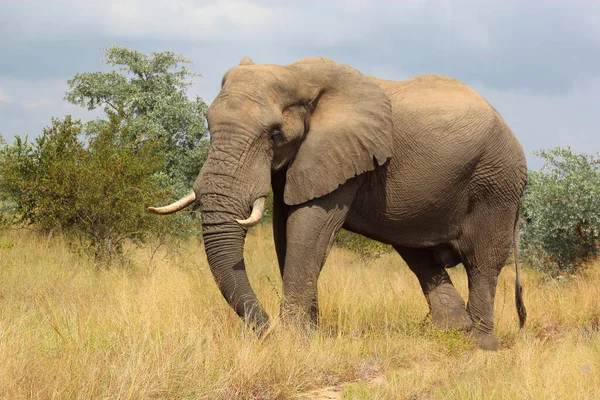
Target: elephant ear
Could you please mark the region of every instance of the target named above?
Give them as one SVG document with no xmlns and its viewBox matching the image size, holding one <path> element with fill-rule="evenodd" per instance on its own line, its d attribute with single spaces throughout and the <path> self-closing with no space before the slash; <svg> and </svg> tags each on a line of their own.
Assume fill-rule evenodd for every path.
<svg viewBox="0 0 600 400">
<path fill-rule="evenodd" d="M 288 167 L 284 197 L 285 203 L 289 205 L 297 205 L 332 192 L 349 179 L 383 164 L 391 157 L 393 144 L 392 133 L 391 105 L 388 97 L 373 79 L 360 73 L 349 66 L 337 64 L 326 58 L 310 58 L 289 66 L 298 76 L 300 97 L 308 100 L 310 115 L 307 134 L 294 159 Z"/>
</svg>

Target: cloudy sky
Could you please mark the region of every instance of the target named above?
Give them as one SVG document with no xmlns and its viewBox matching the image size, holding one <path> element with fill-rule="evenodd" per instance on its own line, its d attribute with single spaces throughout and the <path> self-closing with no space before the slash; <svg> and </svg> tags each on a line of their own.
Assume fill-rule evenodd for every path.
<svg viewBox="0 0 600 400">
<path fill-rule="evenodd" d="M 433 0 L 261 1 L 226 0 L 218 1 L 114 0 L 92 1 L 54 1 L 0 0 L 0 132 L 10 143 L 16 135 L 36 137 L 52 118 L 71 114 L 86 121 L 99 115 L 65 103 L 66 81 L 76 73 L 105 69 L 100 48 L 112 45 L 120 45 L 145 52 L 170 50 L 184 55 L 193 61 L 192 69 L 204 76 L 196 81 L 190 94 L 198 94 L 209 104 L 218 92 L 223 73 L 247 54 L 257 63 L 289 64 L 302 57 L 321 55 L 353 66 L 363 72 L 384 78 L 401 80 L 424 73 L 438 73 L 455 77 L 472 86 L 498 109 L 524 146 L 532 168 L 541 164 L 530 152 L 555 145 L 572 145 L 577 152 L 600 152 L 600 0 L 541 1 L 529 0 Z"/>
</svg>

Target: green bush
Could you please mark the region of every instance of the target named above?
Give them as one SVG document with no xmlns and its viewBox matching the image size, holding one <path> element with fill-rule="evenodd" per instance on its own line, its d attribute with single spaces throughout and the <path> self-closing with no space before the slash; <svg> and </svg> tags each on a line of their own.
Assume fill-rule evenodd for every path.
<svg viewBox="0 0 600 400">
<path fill-rule="evenodd" d="M 171 230 L 166 219 L 157 218 L 145 212 L 147 205 L 168 200 L 170 192 L 161 184 L 159 171 L 162 166 L 161 153 L 156 149 L 157 143 L 152 141 L 141 141 L 134 146 L 124 138 L 128 135 L 120 120 L 113 118 L 98 131 L 89 133 L 87 143 L 81 139 L 82 123 L 67 117 L 63 120 L 53 119 L 51 126 L 44 129 L 43 134 L 30 144 L 17 137 L 14 145 L 4 147 L 1 152 L 0 174 L 2 194 L 12 200 L 16 217 L 22 222 L 35 225 L 45 232 L 59 230 L 74 244 L 78 244 L 100 262 L 109 263 L 121 255 L 125 240 L 142 242 L 148 238 L 164 235 Z"/>
<path fill-rule="evenodd" d="M 343 247 L 355 252 L 364 258 L 375 258 L 380 256 L 393 250 L 392 246 L 370 239 L 358 234 L 342 229 L 338 234 L 335 241 L 336 245 Z"/>
<path fill-rule="evenodd" d="M 538 269 L 551 274 L 563 272 L 572 272 L 585 261 L 598 254 L 598 239 L 600 231 L 600 159 L 591 155 L 574 153 L 569 146 L 565 149 L 557 147 L 551 150 L 534 153 L 544 159 L 545 164 L 541 170 L 530 172 L 528 184 L 526 188 L 521 207 L 522 253 L 526 262 Z"/>
<path fill-rule="evenodd" d="M 89 72 L 78 74 L 68 82 L 69 89 L 65 97 L 67 101 L 90 109 L 103 108 L 107 117 L 83 124 L 68 117 L 63 120 L 55 120 L 32 144 L 18 137 L 13 145 L 7 146 L 4 142 L 0 154 L 0 198 L 1 206 L 0 226 L 11 212 L 18 221 L 34 225 L 44 231 L 60 230 L 74 243 L 78 243 L 99 261 L 108 262 L 121 255 L 125 240 L 142 242 L 149 238 L 160 238 L 159 243 L 173 239 L 185 238 L 201 229 L 192 207 L 170 218 L 159 218 L 146 212 L 146 206 L 169 203 L 188 192 L 208 154 L 209 144 L 205 117 L 207 106 L 199 97 L 190 100 L 187 93 L 196 74 L 184 67 L 190 60 L 170 52 L 144 54 L 118 46 L 105 49 L 105 60 L 112 70 L 108 72 Z"/>
</svg>

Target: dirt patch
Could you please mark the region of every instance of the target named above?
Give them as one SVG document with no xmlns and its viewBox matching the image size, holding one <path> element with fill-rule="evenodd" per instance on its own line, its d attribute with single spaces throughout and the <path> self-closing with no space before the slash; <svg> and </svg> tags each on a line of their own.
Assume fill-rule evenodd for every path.
<svg viewBox="0 0 600 400">
<path fill-rule="evenodd" d="M 293 396 L 292 399 L 313 400 L 341 400 L 344 388 L 348 385 L 366 381 L 369 385 L 380 385 L 385 383 L 385 378 L 383 374 L 379 374 L 368 379 L 360 379 L 341 383 L 338 385 L 320 388 L 316 389 Z"/>
</svg>

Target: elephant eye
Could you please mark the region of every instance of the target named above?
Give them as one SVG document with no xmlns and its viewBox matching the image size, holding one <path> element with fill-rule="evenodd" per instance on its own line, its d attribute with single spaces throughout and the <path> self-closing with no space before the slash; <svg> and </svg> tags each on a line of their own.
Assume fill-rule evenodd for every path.
<svg viewBox="0 0 600 400">
<path fill-rule="evenodd" d="M 283 137 L 280 130 L 275 130 L 271 135 L 271 139 L 273 142 L 274 143 L 279 143 L 282 139 Z"/>
</svg>

